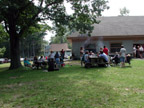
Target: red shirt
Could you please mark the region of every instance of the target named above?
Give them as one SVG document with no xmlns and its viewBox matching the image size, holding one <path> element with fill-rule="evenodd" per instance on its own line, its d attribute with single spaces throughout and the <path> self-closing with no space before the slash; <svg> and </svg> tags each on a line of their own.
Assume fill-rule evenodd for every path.
<svg viewBox="0 0 144 108">
<path fill-rule="evenodd" d="M 108 54 L 108 48 L 104 48 L 103 51 L 107 56 Z"/>
</svg>

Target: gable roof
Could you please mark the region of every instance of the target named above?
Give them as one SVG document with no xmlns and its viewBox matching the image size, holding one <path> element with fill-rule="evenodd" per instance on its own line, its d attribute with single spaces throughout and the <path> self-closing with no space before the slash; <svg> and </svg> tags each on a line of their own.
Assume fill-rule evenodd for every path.
<svg viewBox="0 0 144 108">
<path fill-rule="evenodd" d="M 70 51 L 72 50 L 68 48 L 68 44 L 67 43 L 64 43 L 60 44 L 51 44 L 50 47 L 50 51 L 61 51 L 63 49 L 65 51 Z"/>
<path fill-rule="evenodd" d="M 115 17 L 102 17 L 98 18 L 102 21 L 98 24 L 94 24 L 94 29 L 92 33 L 91 32 L 91 36 L 123 36 L 140 35 L 144 35 L 144 16 L 119 16 Z M 85 36 L 87 35 L 82 35 L 78 33 L 80 32 L 74 32 L 76 33 L 72 33 L 69 37 L 74 37 Z"/>
</svg>

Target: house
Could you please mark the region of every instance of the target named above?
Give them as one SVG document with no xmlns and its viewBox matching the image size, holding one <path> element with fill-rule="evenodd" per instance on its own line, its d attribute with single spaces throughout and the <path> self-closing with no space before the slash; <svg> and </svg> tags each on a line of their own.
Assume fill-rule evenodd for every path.
<svg viewBox="0 0 144 108">
<path fill-rule="evenodd" d="M 50 45 L 46 47 L 45 52 L 46 56 L 50 56 L 49 55 L 51 51 L 55 52 L 59 52 L 63 49 L 65 52 L 65 56 L 71 56 L 71 49 L 68 48 L 68 44 L 66 43 L 62 43 L 60 44 L 50 44 Z"/>
<path fill-rule="evenodd" d="M 94 24 L 94 29 L 91 34 L 91 37 L 90 37 L 86 34 L 81 34 L 78 32 L 73 33 L 67 38 L 72 44 L 72 52 L 75 56 L 75 57 L 79 58 L 80 53 L 80 47 L 84 47 L 85 49 L 90 51 L 91 50 L 94 52 L 99 52 L 100 48 L 100 47 L 107 46 L 110 52 L 108 53 L 113 54 L 117 51 L 118 53 L 122 44 L 123 44 L 127 50 L 127 53 L 132 53 L 133 47 L 133 45 L 143 45 L 144 48 L 144 16 L 118 16 L 116 17 L 102 17 L 98 19 L 101 21 L 99 24 Z"/>
</svg>

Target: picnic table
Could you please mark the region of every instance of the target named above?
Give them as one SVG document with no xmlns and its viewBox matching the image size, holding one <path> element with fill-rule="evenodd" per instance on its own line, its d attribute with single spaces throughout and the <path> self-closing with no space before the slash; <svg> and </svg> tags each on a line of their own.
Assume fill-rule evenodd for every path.
<svg viewBox="0 0 144 108">
<path fill-rule="evenodd" d="M 35 66 L 38 70 L 40 66 L 42 69 L 45 69 L 47 65 L 47 61 L 38 61 L 34 63 L 33 67 L 35 68 Z"/>
<path fill-rule="evenodd" d="M 89 56 L 89 62 L 85 63 L 85 67 L 88 68 L 96 66 L 101 66 L 99 67 L 103 66 L 104 67 L 108 65 L 108 62 L 105 62 L 104 58 L 103 58 L 96 56 Z"/>
</svg>

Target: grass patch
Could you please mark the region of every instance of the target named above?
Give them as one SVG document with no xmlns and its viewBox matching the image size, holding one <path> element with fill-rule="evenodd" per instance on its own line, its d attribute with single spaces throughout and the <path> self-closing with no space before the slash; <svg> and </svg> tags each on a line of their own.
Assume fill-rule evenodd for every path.
<svg viewBox="0 0 144 108">
<path fill-rule="evenodd" d="M 28 68 L 22 68 L 15 70 L 8 70 L 9 64 L 1 64 L 0 67 L 0 108 L 144 108 L 144 80 L 143 76 L 144 76 L 143 68 L 144 61 L 140 60 L 133 60 L 131 67 L 120 68 L 120 67 L 96 68 L 86 69 L 79 66 L 81 65 L 77 65 L 79 61 L 73 62 L 68 63 L 65 67 L 60 69 L 60 71 L 50 72 L 45 72 L 42 70 L 32 70 Z"/>
</svg>

